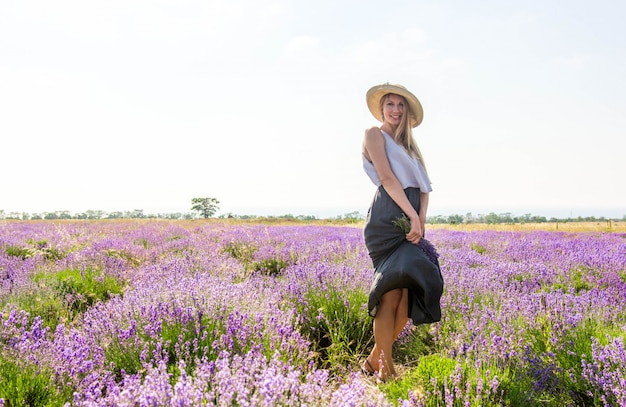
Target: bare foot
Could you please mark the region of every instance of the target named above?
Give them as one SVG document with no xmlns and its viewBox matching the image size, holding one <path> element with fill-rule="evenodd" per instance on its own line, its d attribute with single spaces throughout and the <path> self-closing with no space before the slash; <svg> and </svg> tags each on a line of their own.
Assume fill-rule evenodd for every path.
<svg viewBox="0 0 626 407">
<path fill-rule="evenodd" d="M 366 358 L 362 365 L 361 366 L 363 372 L 367 375 L 375 375 L 377 372 L 367 358 Z"/>
</svg>

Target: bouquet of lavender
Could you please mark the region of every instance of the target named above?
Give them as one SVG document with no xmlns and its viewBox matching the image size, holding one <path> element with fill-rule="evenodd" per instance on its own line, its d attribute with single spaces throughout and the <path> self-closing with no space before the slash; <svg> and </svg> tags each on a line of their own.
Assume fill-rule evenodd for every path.
<svg viewBox="0 0 626 407">
<path fill-rule="evenodd" d="M 417 246 L 421 248 L 425 252 L 427 256 L 433 263 L 438 264 L 438 259 L 439 255 L 434 247 L 431 242 L 424 238 L 421 238 Z M 395 218 L 392 222 L 393 225 L 398 227 L 406 234 L 410 231 L 411 227 L 410 220 L 404 213 L 402 216 Z"/>
<path fill-rule="evenodd" d="M 403 216 L 396 217 L 392 222 L 392 224 L 398 227 L 406 234 L 408 234 L 411 228 L 411 226 L 409 218 L 404 214 L 401 215 Z"/>
</svg>

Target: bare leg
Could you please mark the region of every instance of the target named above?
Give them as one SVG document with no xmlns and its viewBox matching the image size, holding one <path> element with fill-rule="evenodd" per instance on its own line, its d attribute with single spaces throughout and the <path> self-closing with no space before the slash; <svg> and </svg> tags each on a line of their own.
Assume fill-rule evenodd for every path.
<svg viewBox="0 0 626 407">
<path fill-rule="evenodd" d="M 397 309 L 395 318 L 394 337 L 394 342 L 404 329 L 409 319 L 408 314 L 408 288 L 402 288 L 402 296 L 399 305 Z"/>
<path fill-rule="evenodd" d="M 384 294 L 381 298 L 374 321 L 373 327 L 374 331 L 375 345 L 368 358 L 369 363 L 374 369 L 379 371 L 380 377 L 384 380 L 396 374 L 392 357 L 392 346 L 395 340 L 406 324 L 408 317 L 408 289 L 395 289 Z M 369 369 L 366 362 L 364 367 Z M 380 365 L 381 360 L 383 364 L 382 368 Z"/>
</svg>

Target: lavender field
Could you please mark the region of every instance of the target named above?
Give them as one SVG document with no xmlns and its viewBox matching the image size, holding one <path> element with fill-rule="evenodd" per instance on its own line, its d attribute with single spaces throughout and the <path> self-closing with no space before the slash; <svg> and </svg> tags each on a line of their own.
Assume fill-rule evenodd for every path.
<svg viewBox="0 0 626 407">
<path fill-rule="evenodd" d="M 430 230 L 426 236 L 437 248 L 445 282 L 440 324 L 406 328 L 393 352 L 402 377 L 385 384 L 361 373 L 359 363 L 372 346 L 372 321 L 365 310 L 372 269 L 359 228 L 347 226 L 237 224 L 195 221 L 115 221 L 37 222 L 0 222 L 0 405 L 159 406 L 626 406 L 626 233 L 573 233 L 530 231 L 478 231 Z"/>
</svg>

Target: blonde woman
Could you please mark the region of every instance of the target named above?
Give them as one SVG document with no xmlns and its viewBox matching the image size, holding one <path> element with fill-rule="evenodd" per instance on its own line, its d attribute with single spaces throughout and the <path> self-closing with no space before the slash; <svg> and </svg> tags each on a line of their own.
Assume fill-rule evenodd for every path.
<svg viewBox="0 0 626 407">
<path fill-rule="evenodd" d="M 412 135 L 412 129 L 420 124 L 423 118 L 423 109 L 418 99 L 402 85 L 386 83 L 372 87 L 366 94 L 368 108 L 381 125 L 372 127 L 365 131 L 362 154 L 365 171 L 377 188 L 367 215 L 364 231 L 365 242 L 375 270 L 368 302 L 368 312 L 374 319 L 373 324 L 375 344 L 362 366 L 364 372 L 377 375 L 383 381 L 396 376 L 392 355 L 393 344 L 410 319 L 415 324 L 438 322 L 441 318 L 440 299 L 443 289 L 443 280 L 434 248 L 424 238 L 424 233 L 431 185 L 422 155 Z M 407 222 L 404 229 L 398 225 L 403 216 Z"/>
</svg>

